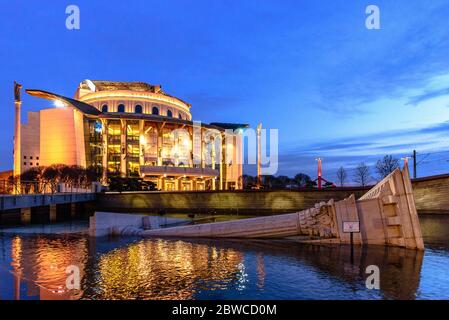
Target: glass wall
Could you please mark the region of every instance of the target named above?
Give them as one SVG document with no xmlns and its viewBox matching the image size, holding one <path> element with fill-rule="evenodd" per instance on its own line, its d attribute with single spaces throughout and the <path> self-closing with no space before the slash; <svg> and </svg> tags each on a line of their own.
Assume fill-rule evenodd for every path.
<svg viewBox="0 0 449 320">
<path fill-rule="evenodd" d="M 157 166 L 157 159 L 158 155 L 157 144 L 158 135 L 157 126 L 153 125 L 152 126 L 149 122 L 145 122 L 144 128 L 144 132 L 142 144 L 143 148 L 145 165 L 153 166 Z"/>
<path fill-rule="evenodd" d="M 127 121 L 126 126 L 126 133 L 127 153 L 126 160 L 127 174 L 128 176 L 135 175 L 139 175 L 140 161 L 140 144 L 139 146 L 140 138 L 139 121 Z"/>
<path fill-rule="evenodd" d="M 85 121 L 85 131 L 84 131 L 86 135 L 85 139 L 86 143 L 86 166 L 89 167 L 93 166 L 94 167 L 102 167 L 102 154 L 103 146 L 102 148 L 103 130 L 102 124 L 100 121 L 90 120 Z"/>
<path fill-rule="evenodd" d="M 108 173 L 113 174 L 120 174 L 121 145 L 121 124 L 119 120 L 108 120 L 108 126 L 107 130 L 108 134 L 108 148 L 107 167 Z"/>
</svg>

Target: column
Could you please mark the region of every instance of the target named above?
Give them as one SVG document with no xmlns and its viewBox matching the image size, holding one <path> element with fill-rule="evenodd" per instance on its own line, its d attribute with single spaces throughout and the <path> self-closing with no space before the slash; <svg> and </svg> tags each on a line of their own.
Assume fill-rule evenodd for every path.
<svg viewBox="0 0 449 320">
<path fill-rule="evenodd" d="M 20 92 L 23 86 L 15 82 L 14 83 L 14 93 L 15 97 L 14 104 L 15 108 L 14 137 L 14 158 L 13 177 L 19 176 L 21 173 L 22 156 L 21 149 L 21 104 L 22 104 L 20 96 Z M 20 184 L 14 192 L 15 193 L 20 193 Z"/>
<path fill-rule="evenodd" d="M 102 119 L 103 135 L 103 145 L 102 164 L 103 168 L 102 177 L 103 183 L 107 183 L 107 175 L 108 167 L 107 163 L 108 155 L 108 133 L 107 120 Z"/>
<path fill-rule="evenodd" d="M 140 135 L 139 142 L 139 162 L 140 166 L 144 166 L 145 164 L 145 153 L 146 141 L 144 131 L 144 120 L 139 120 L 139 137 Z"/>
<path fill-rule="evenodd" d="M 120 166 L 121 176 L 127 176 L 126 156 L 127 152 L 126 137 L 126 122 L 125 120 L 121 120 L 121 162 Z"/>
<path fill-rule="evenodd" d="M 215 170 L 216 168 L 215 158 L 216 154 L 215 149 L 215 138 L 212 138 L 211 140 L 212 144 L 211 151 L 211 161 L 212 169 Z M 212 190 L 216 190 L 216 177 L 213 177 L 212 180 Z"/>
<path fill-rule="evenodd" d="M 158 166 L 162 166 L 162 150 L 163 140 L 162 142 L 163 136 L 163 127 L 160 125 L 158 125 L 157 128 L 157 164 Z"/>
<path fill-rule="evenodd" d="M 225 170 L 224 166 L 226 154 L 226 138 L 225 140 L 224 135 L 222 132 L 221 137 L 221 146 L 220 144 L 221 151 L 219 167 L 219 190 L 224 190 L 224 182 L 225 182 L 224 178 Z"/>
</svg>

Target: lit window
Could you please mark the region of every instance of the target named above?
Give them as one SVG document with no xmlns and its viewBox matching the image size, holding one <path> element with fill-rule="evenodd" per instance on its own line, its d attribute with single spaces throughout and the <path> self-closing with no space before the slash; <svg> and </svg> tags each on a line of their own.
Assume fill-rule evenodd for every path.
<svg viewBox="0 0 449 320">
<path fill-rule="evenodd" d="M 172 117 L 173 115 L 171 110 L 168 110 L 167 113 L 167 117 Z"/>
<path fill-rule="evenodd" d="M 159 111 L 158 107 L 153 107 L 152 110 L 152 114 L 155 115 L 159 115 Z"/>
<path fill-rule="evenodd" d="M 102 106 L 102 112 L 106 113 L 107 111 L 108 113 L 108 104 L 107 106 L 106 104 Z"/>
<path fill-rule="evenodd" d="M 135 108 L 135 113 L 137 113 L 141 114 L 142 112 L 142 106 L 140 105 L 136 105 Z"/>
<path fill-rule="evenodd" d="M 119 104 L 118 107 L 118 111 L 116 112 L 123 113 L 125 112 L 125 106 L 123 104 Z"/>
</svg>

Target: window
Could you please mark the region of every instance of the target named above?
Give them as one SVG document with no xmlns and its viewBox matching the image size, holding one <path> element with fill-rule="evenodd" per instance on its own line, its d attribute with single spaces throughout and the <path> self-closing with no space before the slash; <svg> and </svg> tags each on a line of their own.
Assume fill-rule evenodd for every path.
<svg viewBox="0 0 449 320">
<path fill-rule="evenodd" d="M 30 159 L 33 159 L 33 156 L 30 156 Z"/>
<path fill-rule="evenodd" d="M 39 160 L 39 157 L 37 155 L 36 160 Z"/>
<path fill-rule="evenodd" d="M 153 107 L 152 110 L 152 114 L 155 115 L 159 115 L 159 111 L 158 107 Z"/>
<path fill-rule="evenodd" d="M 125 112 L 125 108 L 124 104 L 120 104 L 119 103 L 117 112 L 122 113 L 123 113 Z"/>
<path fill-rule="evenodd" d="M 173 115 L 171 110 L 168 110 L 167 113 L 167 117 L 172 117 Z"/>
<path fill-rule="evenodd" d="M 183 118 L 182 119 L 182 114 L 180 113 L 179 112 L 178 117 L 181 121 Z"/>
<path fill-rule="evenodd" d="M 106 113 L 107 111 L 108 113 L 108 104 L 107 106 L 106 104 L 102 106 L 102 112 Z"/>
<path fill-rule="evenodd" d="M 36 166 L 39 166 L 39 163 L 36 163 Z"/>
<path fill-rule="evenodd" d="M 25 157 L 24 155 L 24 159 L 27 159 L 26 155 Z"/>
<path fill-rule="evenodd" d="M 34 163 L 30 162 L 30 166 L 33 166 L 33 164 Z"/>
<path fill-rule="evenodd" d="M 26 165 L 28 163 L 24 162 L 23 165 Z"/>
<path fill-rule="evenodd" d="M 141 114 L 142 112 L 142 106 L 140 105 L 136 105 L 135 108 L 135 113 L 137 113 Z"/>
</svg>

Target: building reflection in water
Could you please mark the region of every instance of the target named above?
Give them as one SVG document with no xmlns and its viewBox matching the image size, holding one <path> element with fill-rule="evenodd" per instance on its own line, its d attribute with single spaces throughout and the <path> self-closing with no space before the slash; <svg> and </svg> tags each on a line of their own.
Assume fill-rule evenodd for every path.
<svg viewBox="0 0 449 320">
<path fill-rule="evenodd" d="M 80 273 L 80 277 L 83 278 L 87 247 L 87 240 L 78 238 L 73 239 L 67 238 L 53 238 L 43 237 L 23 238 L 17 236 L 12 239 L 11 246 L 11 253 L 12 261 L 11 265 L 14 278 L 14 299 L 21 299 L 20 283 L 26 283 L 27 297 L 38 296 L 42 300 L 77 300 L 83 295 L 83 290 L 71 290 L 67 289 L 66 282 L 68 276 L 66 273 L 66 268 L 71 265 L 79 267 Z"/>
<path fill-rule="evenodd" d="M 307 269 L 357 290 L 363 290 L 366 277 L 365 268 L 370 265 L 377 265 L 380 269 L 380 289 L 377 293 L 378 297 L 390 299 L 414 299 L 418 290 L 423 256 L 422 252 L 397 248 L 377 246 L 355 248 L 352 263 L 349 246 L 324 246 L 302 245 L 294 243 L 266 241 L 237 241 L 211 240 L 185 241 L 151 239 L 116 243 L 106 240 L 92 239 L 81 237 L 17 237 L 12 239 L 11 248 L 12 268 L 15 278 L 15 298 L 27 298 L 20 295 L 20 284 L 26 283 L 27 296 L 37 296 L 44 299 L 195 299 L 205 292 L 218 292 L 228 290 L 242 291 L 257 290 L 262 291 L 282 289 L 282 284 L 274 280 L 278 270 L 288 268 L 293 264 L 306 272 L 300 276 L 307 278 Z M 82 279 L 80 291 L 66 290 L 66 268 L 70 265 L 79 266 Z M 292 281 L 299 275 L 290 274 Z M 283 283 L 289 283 L 291 279 L 282 279 Z"/>
</svg>

